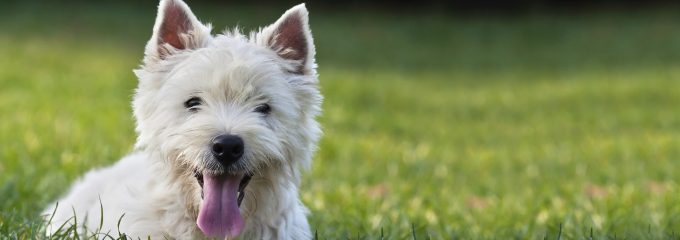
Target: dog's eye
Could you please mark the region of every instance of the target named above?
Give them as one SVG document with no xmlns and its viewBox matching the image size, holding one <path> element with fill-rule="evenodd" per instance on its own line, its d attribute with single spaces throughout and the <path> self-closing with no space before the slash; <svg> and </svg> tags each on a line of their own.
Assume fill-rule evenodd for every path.
<svg viewBox="0 0 680 240">
<path fill-rule="evenodd" d="M 256 112 L 264 114 L 269 114 L 271 111 L 271 109 L 269 105 L 267 104 L 260 104 L 262 105 L 258 105 L 255 109 L 255 113 Z"/>
<path fill-rule="evenodd" d="M 198 106 L 200 106 L 202 102 L 202 100 L 198 97 L 192 97 L 184 103 L 184 106 L 188 109 L 194 111 L 196 111 Z"/>
</svg>

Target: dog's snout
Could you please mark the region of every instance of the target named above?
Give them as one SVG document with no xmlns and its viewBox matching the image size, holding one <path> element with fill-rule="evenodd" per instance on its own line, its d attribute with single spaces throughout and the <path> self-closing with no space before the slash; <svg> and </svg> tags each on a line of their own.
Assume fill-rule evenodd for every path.
<svg viewBox="0 0 680 240">
<path fill-rule="evenodd" d="M 234 135 L 221 135 L 213 139 L 212 144 L 212 152 L 215 158 L 222 164 L 226 166 L 236 162 L 240 159 L 244 152 L 244 143 L 242 139 L 238 136 Z"/>
</svg>

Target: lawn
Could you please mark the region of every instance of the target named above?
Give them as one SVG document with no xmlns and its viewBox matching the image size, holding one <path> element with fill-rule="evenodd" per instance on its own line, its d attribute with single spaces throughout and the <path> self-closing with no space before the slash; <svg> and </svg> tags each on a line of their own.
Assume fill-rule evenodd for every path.
<svg viewBox="0 0 680 240">
<path fill-rule="evenodd" d="M 680 238 L 680 146 L 680 13 L 661 9 L 626 11 L 605 10 L 573 14 L 547 12 L 517 15 L 448 15 L 437 13 L 390 13 L 382 11 L 334 11 L 308 4 L 317 49 L 321 85 L 325 98 L 322 122 L 325 133 L 311 171 L 304 176 L 301 197 L 311 210 L 310 222 L 321 239 L 377 239 L 382 235 L 389 239 L 455 239 L 615 238 L 636 239 Z M 130 151 L 136 139 L 129 101 L 137 81 L 130 70 L 138 66 L 155 17 L 154 3 L 62 5 L 12 2 L 0 9 L 0 239 L 30 239 L 40 235 L 37 214 L 88 169 L 109 165 Z M 266 8 L 192 4 L 195 13 L 219 30 L 237 23 L 247 29 L 273 22 L 287 6 Z"/>
</svg>

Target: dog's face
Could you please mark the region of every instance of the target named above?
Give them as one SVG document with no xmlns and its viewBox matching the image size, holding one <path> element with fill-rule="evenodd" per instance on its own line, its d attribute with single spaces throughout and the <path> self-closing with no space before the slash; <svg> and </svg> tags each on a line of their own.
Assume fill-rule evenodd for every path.
<svg viewBox="0 0 680 240">
<path fill-rule="evenodd" d="M 205 234 L 211 236 L 236 236 L 245 227 L 239 210 L 244 193 L 250 178 L 266 178 L 273 172 L 286 176 L 293 182 L 299 181 L 299 167 L 308 165 L 320 132 L 315 116 L 319 113 L 321 98 L 318 90 L 314 58 L 314 47 L 308 25 L 307 12 L 303 4 L 289 10 L 273 24 L 245 37 L 236 31 L 214 36 L 210 34 L 210 27 L 199 22 L 182 0 L 162 0 L 151 40 L 147 43 L 143 67 L 136 71 L 140 81 L 133 103 L 139 137 L 136 146 L 158 154 L 178 180 L 188 182 L 182 186 L 200 202 L 198 225 Z"/>
</svg>

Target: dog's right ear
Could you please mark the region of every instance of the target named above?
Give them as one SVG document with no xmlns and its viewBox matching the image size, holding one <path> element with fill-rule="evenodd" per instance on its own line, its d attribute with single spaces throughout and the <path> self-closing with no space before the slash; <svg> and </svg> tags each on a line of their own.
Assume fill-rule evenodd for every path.
<svg viewBox="0 0 680 240">
<path fill-rule="evenodd" d="M 171 55 L 184 50 L 196 49 L 205 45 L 210 36 L 210 26 L 203 25 L 195 16 L 187 5 L 181 0 L 161 0 L 158 8 L 158 12 L 155 24 L 153 30 L 153 34 L 146 46 L 145 51 L 145 64 L 151 64 L 167 58 Z"/>
</svg>

